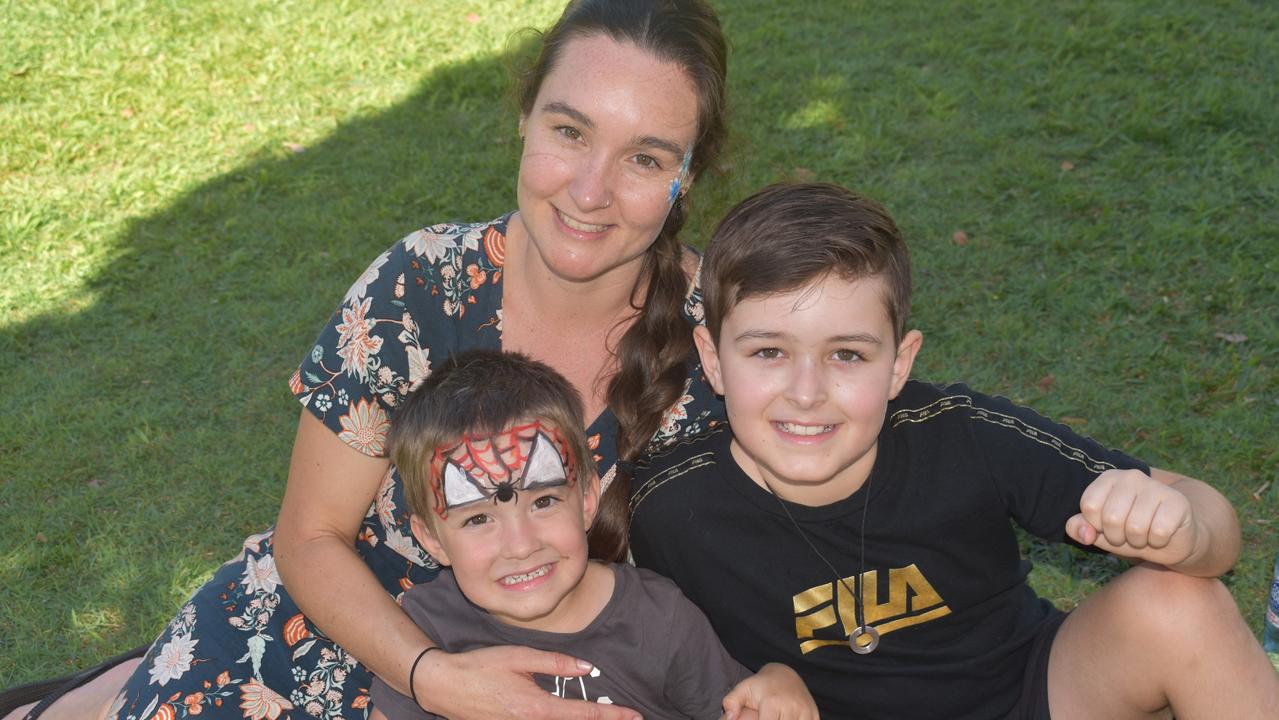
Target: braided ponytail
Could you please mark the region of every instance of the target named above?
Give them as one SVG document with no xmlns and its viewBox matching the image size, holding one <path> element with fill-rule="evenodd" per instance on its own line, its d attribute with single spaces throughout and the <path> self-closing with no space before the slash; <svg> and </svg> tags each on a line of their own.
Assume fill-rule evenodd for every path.
<svg viewBox="0 0 1279 720">
<path fill-rule="evenodd" d="M 637 317 L 621 338 L 617 349 L 618 371 L 609 384 L 606 398 L 619 423 L 617 442 L 619 464 L 614 481 L 601 499 L 600 510 L 591 531 L 591 556 L 619 561 L 627 556 L 629 473 L 621 469 L 638 459 L 661 424 L 665 412 L 682 396 L 687 375 L 686 363 L 693 346 L 691 330 L 682 312 L 689 281 L 683 266 L 683 247 L 678 235 L 686 219 L 685 198 L 677 195 L 664 225 L 645 256 L 640 279 L 631 297 Z M 525 114 L 531 113 L 541 84 L 571 39 L 599 34 L 643 49 L 682 68 L 698 90 L 698 132 L 688 170 L 693 177 L 699 176 L 716 160 L 726 136 L 726 102 L 727 47 L 717 17 L 705 0 L 571 0 L 556 24 L 542 36 L 541 54 L 520 79 L 519 104 Z"/>
<path fill-rule="evenodd" d="M 683 247 L 677 232 L 684 222 L 683 198 L 678 197 L 666 224 L 646 256 L 641 282 L 646 284 L 643 307 L 636 320 L 621 338 L 617 351 L 619 369 L 608 386 L 607 401 L 618 421 L 617 448 L 619 463 L 612 482 L 601 498 L 599 510 L 590 535 L 591 557 L 616 561 L 624 560 L 627 554 L 629 515 L 629 469 L 623 470 L 640 457 L 660 425 L 666 412 L 683 395 L 687 374 L 687 360 L 693 348 L 692 333 L 682 310 L 689 282 L 683 268 Z"/>
</svg>

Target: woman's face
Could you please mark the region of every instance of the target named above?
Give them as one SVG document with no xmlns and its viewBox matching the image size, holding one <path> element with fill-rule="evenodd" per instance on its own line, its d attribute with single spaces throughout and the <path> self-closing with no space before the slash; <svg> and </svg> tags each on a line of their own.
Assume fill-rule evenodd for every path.
<svg viewBox="0 0 1279 720">
<path fill-rule="evenodd" d="M 525 138 L 518 183 L 519 218 L 529 238 L 529 259 L 562 280 L 587 283 L 613 273 L 637 273 L 644 254 L 662 228 L 672 203 L 672 185 L 687 186 L 682 170 L 697 133 L 698 99 L 694 84 L 680 66 L 660 59 L 633 45 L 619 43 L 606 36 L 594 35 L 569 40 L 551 72 L 544 79 L 530 112 L 520 121 Z"/>
</svg>

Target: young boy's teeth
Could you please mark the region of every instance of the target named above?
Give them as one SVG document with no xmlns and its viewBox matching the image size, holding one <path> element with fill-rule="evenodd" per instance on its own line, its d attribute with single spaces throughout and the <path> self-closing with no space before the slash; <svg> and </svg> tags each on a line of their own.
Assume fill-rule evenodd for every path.
<svg viewBox="0 0 1279 720">
<path fill-rule="evenodd" d="M 790 434 L 805 436 L 812 436 L 832 431 L 834 426 L 830 425 L 802 425 L 790 423 L 778 423 L 783 432 Z"/>
<path fill-rule="evenodd" d="M 501 581 L 503 585 L 513 585 L 529 581 L 536 578 L 546 575 L 549 570 L 549 565 L 544 565 L 531 572 L 524 574 L 517 574 L 504 577 Z"/>
<path fill-rule="evenodd" d="M 561 220 L 564 224 L 572 229 L 584 232 L 589 232 L 593 233 L 600 232 L 607 229 L 608 225 L 599 225 L 580 222 L 572 218 L 561 212 L 559 216 Z"/>
</svg>

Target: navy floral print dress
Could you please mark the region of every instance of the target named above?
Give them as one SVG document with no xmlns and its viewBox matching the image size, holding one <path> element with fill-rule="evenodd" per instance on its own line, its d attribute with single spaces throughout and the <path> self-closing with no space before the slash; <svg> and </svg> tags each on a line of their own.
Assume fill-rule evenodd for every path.
<svg viewBox="0 0 1279 720">
<path fill-rule="evenodd" d="M 344 442 L 369 456 L 385 456 L 388 431 L 398 405 L 431 371 L 432 365 L 465 348 L 501 348 L 502 283 L 508 215 L 488 223 L 435 225 L 410 234 L 378 256 L 357 279 L 289 382 L 294 396 Z M 298 608 L 283 585 L 273 558 L 271 529 L 246 539 L 240 552 L 195 593 L 157 639 L 107 715 L 118 720 L 168 720 L 197 716 L 252 719 L 367 718 L 371 676 L 361 663 L 324 635 Z M 390 468 L 358 532 L 354 546 L 390 595 L 397 598 L 409 587 L 434 579 L 440 566 L 413 540 L 399 475 Z M 656 444 L 699 433 L 723 421 L 723 410 L 692 357 L 685 393 L 669 411 L 652 441 Z M 614 475 L 616 418 L 607 410 L 586 429 L 605 485 Z M 690 323 L 702 321 L 700 294 L 693 288 L 684 307 Z"/>
</svg>

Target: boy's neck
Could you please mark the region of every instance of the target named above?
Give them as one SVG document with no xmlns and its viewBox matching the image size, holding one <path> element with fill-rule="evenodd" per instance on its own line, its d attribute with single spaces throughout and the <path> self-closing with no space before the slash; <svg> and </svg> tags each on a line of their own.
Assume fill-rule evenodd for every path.
<svg viewBox="0 0 1279 720">
<path fill-rule="evenodd" d="M 762 489 L 788 502 L 811 507 L 821 507 L 837 503 L 850 497 L 865 485 L 873 469 L 877 455 L 877 443 L 869 448 L 853 465 L 846 468 L 836 476 L 819 482 L 805 483 L 787 482 L 775 477 L 765 477 L 766 470 L 753 460 L 735 438 L 729 446 L 733 460 L 746 476 Z"/>
</svg>

